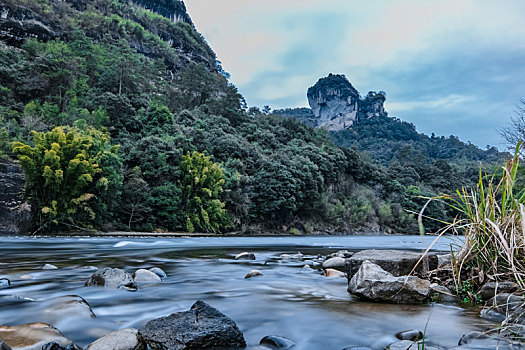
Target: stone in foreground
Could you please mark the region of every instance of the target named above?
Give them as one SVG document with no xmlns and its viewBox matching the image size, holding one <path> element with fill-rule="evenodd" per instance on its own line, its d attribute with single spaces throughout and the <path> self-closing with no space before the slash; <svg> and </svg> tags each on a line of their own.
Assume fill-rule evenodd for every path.
<svg viewBox="0 0 525 350">
<path fill-rule="evenodd" d="M 124 289 L 132 291 L 137 291 L 137 285 L 133 279 L 131 275 L 120 269 L 116 268 L 105 268 L 95 272 L 91 277 L 85 284 L 85 286 L 101 286 L 109 288 L 120 289 Z"/>
<path fill-rule="evenodd" d="M 384 270 L 379 266 L 369 261 L 364 261 L 358 271 L 352 278 L 349 284 L 348 291 L 365 299 L 378 302 L 383 302 L 403 304 L 419 304 L 424 303 L 428 300 L 430 293 L 430 282 L 414 276 L 402 276 L 396 277 Z"/>
<path fill-rule="evenodd" d="M 285 350 L 293 348 L 296 344 L 291 340 L 283 337 L 270 335 L 272 336 L 265 336 L 265 337 L 261 339 L 260 344 L 261 345 L 275 349 L 281 349 Z"/>
<path fill-rule="evenodd" d="M 139 336 L 147 345 L 153 349 L 178 350 L 201 349 L 242 349 L 246 347 L 246 343 L 244 338 L 234 321 L 214 308 L 202 301 L 197 301 L 189 311 L 174 313 L 168 316 L 152 320 L 139 329 Z"/>
<path fill-rule="evenodd" d="M 12 348 L 7 345 L 3 340 L 0 340 L 0 350 L 12 350 Z"/>
<path fill-rule="evenodd" d="M 12 326 L 0 326 L 0 337 L 6 344 L 15 349 L 20 348 L 27 350 L 39 350 L 48 344 L 53 342 L 63 347 L 69 346 L 74 349 L 75 347 L 72 341 L 64 336 L 57 328 L 45 323 L 28 323 Z"/>
<path fill-rule="evenodd" d="M 125 329 L 121 329 L 110 333 L 98 339 L 89 345 L 85 350 L 141 350 L 145 349 L 145 345 L 139 340 L 138 335 L 138 329 L 127 328 Z"/>
</svg>

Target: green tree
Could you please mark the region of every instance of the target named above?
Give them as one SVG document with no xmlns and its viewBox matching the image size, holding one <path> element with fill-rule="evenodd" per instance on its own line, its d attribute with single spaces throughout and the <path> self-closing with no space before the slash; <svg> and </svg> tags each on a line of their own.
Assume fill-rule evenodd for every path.
<svg viewBox="0 0 525 350">
<path fill-rule="evenodd" d="M 28 188 L 39 204 L 41 223 L 48 230 L 58 230 L 66 226 L 70 228 L 92 227 L 96 217 L 97 196 L 103 197 L 110 184 L 112 175 L 100 164 L 107 162 L 107 159 L 117 157 L 118 146 L 111 145 L 109 136 L 95 129 L 80 130 L 76 128 L 66 129 L 62 127 L 57 127 L 47 133 L 33 132 L 34 147 L 20 142 L 13 143 L 13 152 L 18 156 L 25 174 Z M 117 171 L 112 168 L 111 172 Z"/>
<path fill-rule="evenodd" d="M 198 230 L 202 230 L 206 232 L 218 232 L 228 226 L 229 219 L 224 208 L 225 204 L 218 198 L 223 190 L 223 186 L 225 182 L 223 170 L 220 164 L 212 162 L 209 157 L 202 153 L 195 151 L 194 152 L 183 156 L 180 165 L 180 170 L 182 178 L 181 188 L 182 190 L 182 204 L 186 229 L 190 232 Z"/>
</svg>

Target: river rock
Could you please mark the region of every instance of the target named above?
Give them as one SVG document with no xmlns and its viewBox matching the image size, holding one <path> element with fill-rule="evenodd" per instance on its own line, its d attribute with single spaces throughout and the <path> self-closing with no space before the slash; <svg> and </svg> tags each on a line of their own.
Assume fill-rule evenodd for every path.
<svg viewBox="0 0 525 350">
<path fill-rule="evenodd" d="M 248 273 L 245 277 L 245 279 L 254 277 L 259 276 L 263 276 L 263 273 L 261 271 L 257 270 L 252 270 L 252 271 Z"/>
<path fill-rule="evenodd" d="M 518 290 L 519 286 L 516 283 L 508 281 L 503 282 L 499 282 L 491 281 L 493 282 L 488 282 L 483 285 L 480 290 L 479 294 L 484 301 L 486 301 L 494 297 L 500 293 L 512 293 Z"/>
<path fill-rule="evenodd" d="M 397 250 L 365 250 L 356 253 L 350 258 L 346 260 L 346 264 L 345 271 L 349 279 L 358 271 L 362 263 L 367 260 L 379 266 L 384 270 L 396 276 L 409 275 L 418 262 L 422 255 L 421 253 Z M 416 267 L 414 274 L 422 274 L 434 269 L 437 268 L 438 261 L 436 254 L 427 254 Z"/>
<path fill-rule="evenodd" d="M 116 268 L 105 268 L 100 270 L 97 270 L 85 284 L 85 286 L 101 286 L 109 288 L 120 289 L 125 289 L 131 291 L 136 291 L 137 287 L 136 283 L 130 274 L 120 269 Z"/>
<path fill-rule="evenodd" d="M 41 268 L 44 270 L 54 270 L 59 268 L 52 264 L 46 264 Z"/>
<path fill-rule="evenodd" d="M 299 270 L 305 272 L 309 272 L 313 271 L 312 267 L 310 265 L 306 264 Z"/>
<path fill-rule="evenodd" d="M 2 340 L 0 338 L 0 350 L 11 350 L 13 349 Z"/>
<path fill-rule="evenodd" d="M 340 271 L 345 272 L 345 269 L 346 259 L 339 257 L 333 257 L 323 262 L 322 267 L 325 269 L 335 269 Z"/>
<path fill-rule="evenodd" d="M 434 283 L 430 285 L 430 286 L 432 294 L 432 300 L 436 302 L 447 303 L 452 303 L 456 302 L 456 298 L 451 291 L 447 288 L 436 283 Z"/>
<path fill-rule="evenodd" d="M 350 252 L 346 250 L 340 250 L 336 252 L 328 255 L 327 258 L 332 258 L 336 257 L 343 258 L 349 258 L 354 255 L 354 252 Z"/>
<path fill-rule="evenodd" d="M 51 299 L 43 302 L 45 306 L 43 317 L 45 317 L 46 322 L 54 323 L 61 319 L 69 317 L 76 318 L 94 318 L 96 317 L 87 301 L 83 298 L 77 295 L 69 295 L 67 296 L 63 296 Z"/>
<path fill-rule="evenodd" d="M 166 278 L 167 276 L 167 275 L 162 269 L 157 267 L 152 267 L 154 268 L 150 268 L 149 270 L 157 275 L 161 278 Z"/>
<path fill-rule="evenodd" d="M 0 287 L 6 287 L 10 285 L 11 283 L 9 279 L 5 278 L 0 278 Z"/>
<path fill-rule="evenodd" d="M 254 253 L 248 252 L 244 252 L 235 256 L 234 260 L 256 260 L 256 257 Z"/>
<path fill-rule="evenodd" d="M 346 277 L 344 273 L 338 270 L 332 269 L 326 269 L 325 274 L 326 277 L 331 278 L 342 278 Z"/>
<path fill-rule="evenodd" d="M 512 343 L 507 340 L 503 338 L 491 335 L 488 335 L 482 332 L 470 332 L 462 336 L 458 343 L 459 346 L 451 349 L 477 349 L 481 350 L 496 349 L 501 350 L 524 349 L 521 347 L 514 347 Z"/>
<path fill-rule="evenodd" d="M 525 323 L 525 309 L 524 305 L 525 301 L 522 297 L 513 294 L 505 293 L 501 293 L 491 298 L 486 304 L 486 307 L 482 310 L 480 316 L 491 321 L 502 322 L 501 319 L 506 320 L 511 323 Z"/>
<path fill-rule="evenodd" d="M 396 277 L 379 266 L 369 261 L 364 261 L 358 271 L 351 279 L 348 288 L 349 292 L 369 300 L 381 302 L 386 302 L 404 304 L 418 304 L 425 303 L 428 299 L 430 292 L 430 282 L 414 276 L 402 276 Z"/>
<path fill-rule="evenodd" d="M 135 282 L 144 283 L 156 283 L 161 282 L 161 278 L 158 275 L 151 271 L 144 269 L 139 269 L 134 273 L 133 278 Z"/>
<path fill-rule="evenodd" d="M 421 331 L 417 330 L 409 330 L 405 331 L 399 332 L 396 335 L 397 338 L 401 340 L 417 341 L 423 339 L 423 334 Z"/>
<path fill-rule="evenodd" d="M 47 344 L 46 344 L 43 346 L 42 346 L 41 350 L 82 350 L 82 348 L 81 348 L 75 344 L 63 345 L 60 344 L 56 342 L 51 342 Z"/>
<path fill-rule="evenodd" d="M 138 337 L 138 329 L 127 328 L 125 329 L 121 329 L 107 334 L 87 346 L 86 350 L 109 350 L 107 349 L 116 350 L 142 350 L 146 348 L 144 344 Z"/>
<path fill-rule="evenodd" d="M 184 350 L 189 349 L 218 349 L 222 348 L 235 349 L 242 349 L 246 347 L 246 343 L 244 338 L 234 321 L 214 308 L 202 301 L 197 301 L 189 311 L 174 313 L 168 316 L 152 320 L 139 329 L 139 336 L 146 344 L 152 348 L 157 349 Z"/>
<path fill-rule="evenodd" d="M 372 348 L 363 346 L 349 346 L 351 347 L 346 347 L 343 349 L 341 350 L 372 350 Z"/>
<path fill-rule="evenodd" d="M 266 336 L 260 340 L 260 345 L 264 345 L 264 346 L 273 348 L 274 349 L 280 349 L 285 350 L 290 349 L 295 346 L 295 343 L 291 340 L 283 337 L 271 335 L 272 336 Z"/>
<path fill-rule="evenodd" d="M 0 326 L 0 338 L 12 348 L 16 349 L 19 348 L 26 350 L 41 350 L 45 345 L 54 342 L 62 346 L 74 345 L 72 341 L 64 336 L 60 331 L 51 325 L 44 323 L 29 323 L 13 326 Z"/>
</svg>

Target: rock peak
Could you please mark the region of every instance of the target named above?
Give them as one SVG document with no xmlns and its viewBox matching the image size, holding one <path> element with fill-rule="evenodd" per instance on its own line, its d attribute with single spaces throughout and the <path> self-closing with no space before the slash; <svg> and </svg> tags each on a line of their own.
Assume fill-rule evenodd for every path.
<svg viewBox="0 0 525 350">
<path fill-rule="evenodd" d="M 373 91 L 369 92 L 363 100 L 358 92 L 343 74 L 330 74 L 326 77 L 319 79 L 316 84 L 308 89 L 307 96 L 309 104 L 317 120 L 316 126 L 325 128 L 334 131 L 345 129 L 350 127 L 360 120 L 370 118 L 374 116 L 386 116 L 387 114 L 383 105 L 386 99 L 384 91 L 377 93 Z"/>
</svg>

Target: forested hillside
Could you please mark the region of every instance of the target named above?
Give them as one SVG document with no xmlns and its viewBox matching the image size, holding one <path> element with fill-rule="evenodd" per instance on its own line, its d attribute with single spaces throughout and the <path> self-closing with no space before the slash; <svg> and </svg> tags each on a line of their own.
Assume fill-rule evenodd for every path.
<svg viewBox="0 0 525 350">
<path fill-rule="evenodd" d="M 409 125 L 388 122 L 375 124 L 375 120 L 331 136 L 326 131 L 308 126 L 295 119 L 248 109 L 242 95 L 225 78 L 213 52 L 192 24 L 182 2 L 175 0 L 154 1 L 52 0 L 2 0 L 0 30 L 0 156 L 19 159 L 26 174 L 28 195 L 38 209 L 33 228 L 48 232 L 84 229 L 121 230 L 227 232 L 285 232 L 297 234 L 320 232 L 418 232 L 414 215 L 426 201 L 422 196 L 454 191 L 460 186 L 471 184 L 478 174 L 478 162 L 462 165 L 463 155 L 471 160 L 478 150 L 461 147 L 452 156 L 447 155 L 459 141 L 453 138 L 433 141 L 414 133 Z M 427 214 L 439 220 L 452 217 L 437 201 L 429 207 Z M 408 140 L 386 140 L 384 133 L 402 134 L 405 127 Z M 479 159 L 491 162 L 499 157 L 496 151 L 492 159 L 482 152 Z M 427 220 L 427 229 L 436 230 L 440 224 Z M 360 152 L 368 148 L 378 150 L 371 156 Z M 334 146 L 331 138 L 344 147 Z"/>
</svg>

